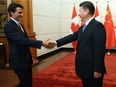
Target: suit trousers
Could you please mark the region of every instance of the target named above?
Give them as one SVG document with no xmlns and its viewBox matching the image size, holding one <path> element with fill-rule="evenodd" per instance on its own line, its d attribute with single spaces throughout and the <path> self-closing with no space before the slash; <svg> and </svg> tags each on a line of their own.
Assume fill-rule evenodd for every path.
<svg viewBox="0 0 116 87">
<path fill-rule="evenodd" d="M 103 83 L 103 76 L 98 79 L 92 78 L 94 79 L 81 79 L 82 81 L 83 87 L 102 87 Z"/>
<path fill-rule="evenodd" d="M 14 71 L 17 75 L 20 81 L 20 83 L 16 86 L 19 87 L 32 87 L 32 67 L 28 67 L 30 68 L 19 70 L 14 70 Z"/>
</svg>

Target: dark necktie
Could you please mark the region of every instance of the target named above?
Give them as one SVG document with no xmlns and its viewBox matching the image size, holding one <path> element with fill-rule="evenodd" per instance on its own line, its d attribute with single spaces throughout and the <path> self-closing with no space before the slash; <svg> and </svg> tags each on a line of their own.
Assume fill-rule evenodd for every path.
<svg viewBox="0 0 116 87">
<path fill-rule="evenodd" d="M 18 23 L 18 25 L 20 28 L 22 32 L 24 32 L 23 27 L 22 29 L 21 23 Z"/>
</svg>

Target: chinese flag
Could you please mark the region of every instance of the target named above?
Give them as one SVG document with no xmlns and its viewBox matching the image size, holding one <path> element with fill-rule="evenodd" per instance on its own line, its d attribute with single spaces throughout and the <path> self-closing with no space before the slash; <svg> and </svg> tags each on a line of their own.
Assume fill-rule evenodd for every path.
<svg viewBox="0 0 116 87">
<path fill-rule="evenodd" d="M 76 9 L 74 4 L 72 15 L 71 25 L 70 29 L 71 27 L 71 33 L 73 33 L 77 31 L 79 27 L 79 22 L 77 16 L 77 14 Z M 77 41 L 73 41 L 75 42 L 72 42 L 72 45 L 75 51 L 76 51 Z"/>
<path fill-rule="evenodd" d="M 94 12 L 94 18 L 99 21 L 100 21 L 98 8 L 96 4 L 95 14 Z"/>
<path fill-rule="evenodd" d="M 115 30 L 114 26 L 111 14 L 110 9 L 108 4 L 107 7 L 105 19 L 104 24 L 106 31 L 106 48 L 109 49 L 110 49 L 114 47 L 116 42 L 115 43 L 116 39 L 115 41 L 115 35 L 114 28 Z"/>
</svg>

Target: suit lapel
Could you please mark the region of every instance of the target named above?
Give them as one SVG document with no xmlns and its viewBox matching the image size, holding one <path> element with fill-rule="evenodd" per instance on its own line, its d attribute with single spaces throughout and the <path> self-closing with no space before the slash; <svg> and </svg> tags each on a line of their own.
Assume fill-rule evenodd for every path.
<svg viewBox="0 0 116 87">
<path fill-rule="evenodd" d="M 79 32 L 78 37 L 78 43 L 79 43 L 83 35 L 82 28 L 83 30 L 83 26 L 81 26 L 79 31 L 77 32 Z"/>
<path fill-rule="evenodd" d="M 20 28 L 14 21 L 10 19 L 11 20 L 9 20 L 11 24 L 12 24 L 14 28 L 18 30 L 21 34 L 25 35 L 25 29 L 23 33 Z M 22 26 L 22 25 L 21 24 L 21 26 Z M 23 28 L 24 30 L 24 27 Z"/>
<path fill-rule="evenodd" d="M 83 25 L 81 28 L 79 33 L 78 44 L 79 44 L 84 37 L 91 28 L 93 26 L 95 19 L 93 18 L 86 27 L 84 31 L 82 33 Z"/>
<path fill-rule="evenodd" d="M 28 39 L 28 36 L 23 25 L 22 26 L 22 27 L 24 30 L 26 36 Z"/>
<path fill-rule="evenodd" d="M 92 27 L 95 20 L 94 18 L 93 18 L 86 27 L 84 31 L 82 32 L 85 33 L 91 28 L 91 25 Z"/>
</svg>

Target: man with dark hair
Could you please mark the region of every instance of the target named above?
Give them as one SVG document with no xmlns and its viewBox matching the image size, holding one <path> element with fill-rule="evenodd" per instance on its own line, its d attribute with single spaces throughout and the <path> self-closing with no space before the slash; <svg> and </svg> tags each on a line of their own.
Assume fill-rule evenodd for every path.
<svg viewBox="0 0 116 87">
<path fill-rule="evenodd" d="M 78 42 L 76 52 L 75 67 L 77 76 L 81 78 L 83 85 L 83 87 L 102 87 L 103 79 L 104 75 L 106 72 L 104 61 L 105 52 L 106 46 L 105 48 L 106 38 L 106 32 L 104 27 L 103 24 L 94 19 L 93 17 L 95 9 L 93 4 L 89 1 L 85 1 L 81 3 L 80 4 L 79 14 L 81 19 L 85 24 L 79 28 L 79 30 L 73 34 L 71 34 L 60 39 L 56 40 L 56 44 L 55 42 L 51 42 L 51 44 L 49 44 L 48 48 L 51 48 L 57 45 L 58 47 L 69 43 L 74 41 L 78 40 Z"/>
<path fill-rule="evenodd" d="M 22 9 L 24 9 L 24 7 L 22 5 L 14 3 L 13 3 L 9 5 L 8 10 L 10 17 L 12 16 L 11 14 L 11 10 L 13 12 L 16 12 L 16 8 L 18 7 Z"/>
<path fill-rule="evenodd" d="M 24 9 L 22 5 L 14 3 L 11 3 L 8 8 L 9 16 L 10 14 L 10 19 L 6 24 L 4 27 L 4 31 L 7 39 L 8 41 L 10 51 L 9 58 L 9 63 L 11 67 L 17 75 L 20 81 L 20 83 L 16 86 L 19 87 L 32 87 L 32 69 L 31 65 L 33 61 L 32 60 L 32 55 L 31 55 L 29 47 L 32 47 L 41 49 L 42 46 L 46 47 L 47 45 L 48 47 L 48 40 L 43 41 L 35 40 L 30 40 L 28 37 L 23 25 L 19 23 L 22 19 L 23 15 L 23 9 Z"/>
</svg>

